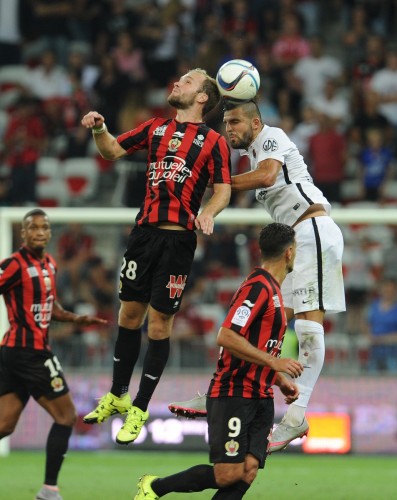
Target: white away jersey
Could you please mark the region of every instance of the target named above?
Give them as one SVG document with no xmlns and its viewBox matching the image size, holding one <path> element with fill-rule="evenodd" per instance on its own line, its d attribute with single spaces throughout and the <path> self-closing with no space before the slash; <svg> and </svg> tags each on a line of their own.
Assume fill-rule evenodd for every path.
<svg viewBox="0 0 397 500">
<path fill-rule="evenodd" d="M 292 226 L 303 213 L 313 204 L 318 203 L 323 205 L 329 215 L 331 209 L 331 205 L 318 188 L 314 186 L 312 178 L 304 161 L 296 146 L 288 137 L 282 129 L 265 125 L 253 143 L 249 146 L 248 151 L 239 151 L 243 155 L 248 155 L 250 159 L 251 170 L 255 170 L 259 162 L 269 158 L 277 160 L 283 164 L 273 187 L 256 189 L 256 199 L 263 204 L 274 221 Z"/>
</svg>

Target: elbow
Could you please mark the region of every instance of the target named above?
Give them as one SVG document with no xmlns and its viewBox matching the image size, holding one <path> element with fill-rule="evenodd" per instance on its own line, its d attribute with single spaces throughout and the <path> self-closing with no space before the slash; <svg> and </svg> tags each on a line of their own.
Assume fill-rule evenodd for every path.
<svg viewBox="0 0 397 500">
<path fill-rule="evenodd" d="M 100 154 L 102 158 L 108 161 L 114 161 L 118 159 L 118 158 L 115 154 L 110 151 L 101 151 Z"/>
<path fill-rule="evenodd" d="M 264 188 L 268 188 L 272 187 L 275 183 L 276 181 L 276 177 L 272 176 L 267 176 L 262 179 L 261 186 L 259 187 Z"/>
</svg>

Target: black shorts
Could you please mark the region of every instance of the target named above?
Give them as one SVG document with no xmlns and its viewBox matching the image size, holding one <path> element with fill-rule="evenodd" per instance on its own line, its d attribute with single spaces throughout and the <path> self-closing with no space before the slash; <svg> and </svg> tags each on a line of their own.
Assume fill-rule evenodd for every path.
<svg viewBox="0 0 397 500">
<path fill-rule="evenodd" d="M 207 415 L 210 451 L 210 462 L 215 463 L 243 463 L 248 452 L 258 459 L 260 468 L 263 468 L 267 457 L 268 437 L 274 423 L 274 402 L 272 398 L 260 399 L 252 399 L 237 397 L 223 397 L 219 398 L 207 398 Z"/>
<path fill-rule="evenodd" d="M 69 392 L 69 388 L 65 379 L 62 368 L 56 356 L 50 350 L 37 350 L 22 348 L 13 348 L 2 346 L 0 349 L 0 396 L 12 392 L 16 393 L 25 405 L 31 395 L 36 400 L 43 396 L 49 399 L 55 399 Z"/>
<path fill-rule="evenodd" d="M 160 229 L 152 226 L 135 226 L 132 230 L 128 240 L 127 249 L 124 256 L 120 273 L 119 299 L 123 301 L 136 301 L 146 303 L 150 303 L 153 308 L 165 314 L 174 314 L 179 310 L 185 286 L 191 269 L 197 242 L 196 233 L 190 230 L 184 231 Z"/>
</svg>

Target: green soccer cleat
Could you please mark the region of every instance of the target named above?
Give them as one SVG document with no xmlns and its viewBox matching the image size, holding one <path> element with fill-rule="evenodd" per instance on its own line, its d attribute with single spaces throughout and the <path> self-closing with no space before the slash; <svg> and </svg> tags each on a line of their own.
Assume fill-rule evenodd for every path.
<svg viewBox="0 0 397 500">
<path fill-rule="evenodd" d="M 147 420 L 149 416 L 149 412 L 147 411 L 145 412 L 135 406 L 131 406 L 129 410 L 128 409 L 128 414 L 123 426 L 121 428 L 116 437 L 116 442 L 120 444 L 128 444 L 136 440 L 143 426 Z"/>
<path fill-rule="evenodd" d="M 160 497 L 155 493 L 151 487 L 153 481 L 159 477 L 156 476 L 144 474 L 139 480 L 138 485 L 138 491 L 133 500 L 156 500 Z"/>
<path fill-rule="evenodd" d="M 99 400 L 99 403 L 97 407 L 83 418 L 83 421 L 88 424 L 92 424 L 105 422 L 110 416 L 117 414 L 124 414 L 128 412 L 132 405 L 131 399 L 128 393 L 122 397 L 118 397 L 109 392 Z"/>
</svg>

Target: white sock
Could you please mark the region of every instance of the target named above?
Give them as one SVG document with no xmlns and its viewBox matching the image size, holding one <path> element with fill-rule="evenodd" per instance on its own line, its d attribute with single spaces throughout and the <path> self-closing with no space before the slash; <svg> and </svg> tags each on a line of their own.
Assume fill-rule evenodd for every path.
<svg viewBox="0 0 397 500">
<path fill-rule="evenodd" d="M 297 426 L 302 423 L 312 392 L 323 367 L 325 352 L 324 329 L 321 324 L 313 321 L 305 320 L 296 320 L 295 325 L 295 329 L 299 342 L 299 360 L 304 366 L 304 370 L 301 376 L 296 380 L 300 393 L 299 398 L 292 404 L 289 407 L 286 414 L 286 421 L 293 426 Z"/>
</svg>

